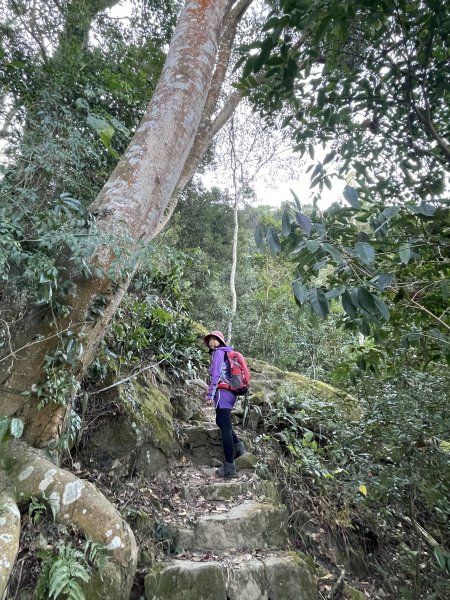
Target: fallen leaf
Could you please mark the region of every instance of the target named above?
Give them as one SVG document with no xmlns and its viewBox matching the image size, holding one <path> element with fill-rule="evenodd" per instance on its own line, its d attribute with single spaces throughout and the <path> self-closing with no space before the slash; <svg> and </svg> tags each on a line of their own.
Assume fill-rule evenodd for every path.
<svg viewBox="0 0 450 600">
<path fill-rule="evenodd" d="M 358 489 L 360 493 L 366 497 L 367 495 L 367 488 L 365 484 L 361 484 Z"/>
</svg>

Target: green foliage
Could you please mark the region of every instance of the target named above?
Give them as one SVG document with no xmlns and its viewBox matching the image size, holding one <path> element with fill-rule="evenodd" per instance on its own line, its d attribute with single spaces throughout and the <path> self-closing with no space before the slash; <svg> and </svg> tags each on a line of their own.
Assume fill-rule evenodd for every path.
<svg viewBox="0 0 450 600">
<path fill-rule="evenodd" d="M 28 514 L 29 518 L 33 525 L 37 525 L 41 522 L 45 515 L 47 511 L 47 506 L 45 503 L 38 500 L 32 496 L 29 503 L 28 510 Z"/>
<path fill-rule="evenodd" d="M 68 543 L 61 542 L 58 546 L 56 555 L 52 550 L 41 550 L 38 554 L 41 561 L 41 573 L 34 592 L 33 600 L 42 600 L 62 598 L 66 600 L 86 600 L 81 583 L 89 583 L 93 567 L 98 569 L 101 575 L 107 563 L 107 551 L 105 546 L 89 539 L 85 542 L 83 551 Z"/>
<path fill-rule="evenodd" d="M 262 222 L 264 228 L 271 227 L 277 229 L 286 213 L 261 207 L 246 206 L 239 214 L 239 257 L 236 281 L 238 309 L 234 319 L 232 343 L 244 353 L 267 361 L 283 369 L 299 371 L 314 378 L 330 382 L 331 372 L 336 366 L 349 357 L 349 346 L 356 337 L 352 332 L 336 329 L 335 324 L 340 315 L 333 309 L 329 324 L 316 319 L 310 320 L 298 310 L 294 301 L 290 296 L 291 286 L 291 266 L 287 257 L 258 251 L 253 240 L 253 232 L 258 221 Z M 168 234 L 174 238 L 178 247 L 192 254 L 184 267 L 184 278 L 190 282 L 189 292 L 191 304 L 190 313 L 194 319 L 209 328 L 226 329 L 230 307 L 229 290 L 233 220 L 231 211 L 225 203 L 225 198 L 220 203 L 216 192 L 206 192 L 199 187 L 186 191 L 186 197 L 176 214 L 175 222 Z"/>
<path fill-rule="evenodd" d="M 333 301 L 340 300 L 342 312 L 338 324 L 356 329 L 365 336 L 371 336 L 379 348 L 392 356 L 401 348 L 411 348 L 426 361 L 435 360 L 442 356 L 450 358 L 450 322 L 447 317 L 449 269 L 447 234 L 449 230 L 449 211 L 442 203 L 422 204 L 407 203 L 402 205 L 386 206 L 380 201 L 373 201 L 363 192 L 349 187 L 346 199 L 352 198 L 353 205 L 358 196 L 361 201 L 360 209 L 335 204 L 323 213 L 313 209 L 311 218 L 296 211 L 294 221 L 287 211 L 284 220 L 284 232 L 280 232 L 281 240 L 280 249 L 295 266 L 293 291 L 297 304 L 311 314 L 325 319 L 330 313 Z M 369 361 L 366 356 L 364 368 L 376 368 L 378 361 Z M 260 245 L 264 244 L 265 236 L 259 233 Z M 305 230 L 306 219 L 310 226 Z"/>
<path fill-rule="evenodd" d="M 330 149 L 323 161 L 311 167 L 312 186 L 331 188 L 333 178 L 355 172 L 358 183 L 386 200 L 413 198 L 415 202 L 440 195 L 444 189 L 444 171 L 450 160 L 449 138 L 448 71 L 448 11 L 445 3 L 410 0 L 402 2 L 371 0 L 342 2 L 338 0 L 314 0 L 310 2 L 293 3 L 289 1 L 272 3 L 273 9 L 264 27 L 264 39 L 242 49 L 246 63 L 240 88 L 249 94 L 262 114 L 273 121 L 280 112 L 284 117 L 282 125 L 290 132 L 298 152 L 314 157 L 314 146 L 321 145 Z M 256 82 L 255 73 L 263 80 Z"/>
<path fill-rule="evenodd" d="M 190 284 L 186 281 L 184 273 L 184 255 L 172 252 L 164 246 L 139 272 L 132 283 L 128 295 L 114 316 L 96 359 L 89 370 L 92 376 L 104 378 L 109 369 L 117 376 L 136 368 L 145 360 L 160 364 L 170 375 L 178 379 L 193 378 L 203 362 L 203 354 L 196 344 L 197 336 L 190 323 L 187 313 Z"/>
<path fill-rule="evenodd" d="M 258 51 L 247 58 L 242 86 L 252 97 L 259 110 L 273 121 L 280 110 L 299 152 L 314 157 L 314 146 L 320 144 L 330 150 L 323 160 L 309 167 L 312 188 L 331 187 L 334 176 L 356 183 L 343 189 L 344 206 L 334 205 L 325 213 L 304 214 L 298 201 L 295 217 L 285 214 L 280 230 L 260 226 L 255 235 L 261 250 L 266 243 L 272 253 L 287 253 L 296 266 L 293 290 L 297 303 L 320 318 L 328 317 L 335 297 L 340 299 L 344 312 L 341 324 L 359 329 L 364 336 L 373 336 L 379 348 L 394 354 L 399 347 L 410 348 L 428 361 L 450 356 L 448 305 L 448 200 L 443 196 L 450 158 L 448 102 L 442 101 L 448 92 L 447 45 L 448 14 L 442 3 L 414 0 L 399 3 L 370 0 L 359 2 L 317 0 L 307 3 L 273 2 L 273 10 L 265 26 L 265 38 L 251 46 Z M 377 369 L 377 365 L 366 361 L 366 368 Z M 263 76 L 259 84 L 251 74 Z"/>
<path fill-rule="evenodd" d="M 302 501 L 317 507 L 323 506 L 322 516 L 327 527 L 349 540 L 349 545 L 362 545 L 361 552 L 371 552 L 367 558 L 370 569 L 377 565 L 380 573 L 384 573 L 383 583 L 392 595 L 409 598 L 416 562 L 422 564 L 416 585 L 438 598 L 446 598 L 448 594 L 447 560 L 450 546 L 450 469 L 449 456 L 442 441 L 447 439 L 450 429 L 447 394 L 449 383 L 448 373 L 439 368 L 427 373 L 404 367 L 396 376 L 377 381 L 365 375 L 359 384 L 365 414 L 359 423 L 348 423 L 339 413 L 339 409 L 303 395 L 288 387 L 280 391 L 265 422 L 267 429 L 264 444 L 276 440 L 281 446 L 278 475 L 286 480 L 285 489 L 289 506 L 294 515 L 305 510 Z M 375 547 L 367 548 L 358 537 L 363 530 L 374 533 Z M 301 536 L 302 524 L 301 518 L 297 526 Z M 323 532 L 324 522 L 316 524 Z M 314 520 L 310 510 L 307 518 Z"/>
<path fill-rule="evenodd" d="M 108 551 L 105 545 L 95 541 L 88 538 L 85 542 L 84 547 L 84 553 L 86 561 L 95 568 L 99 571 L 101 577 L 104 572 L 106 567 L 108 563 Z"/>
<path fill-rule="evenodd" d="M 104 11 L 111 5 L 107 0 L 63 2 L 51 11 L 46 3 L 38 0 L 33 11 L 27 11 L 20 2 L 4 2 L 4 22 L 1 27 L 0 58 L 0 121 L 6 125 L 2 130 L 4 163 L 0 175 L 0 277 L 3 281 L 2 306 L 15 307 L 18 313 L 29 301 L 51 305 L 54 314 L 66 310 L 69 295 L 75 291 L 75 279 L 90 275 L 89 259 L 99 240 L 93 226 L 94 217 L 87 210 L 127 145 L 132 131 L 137 125 L 159 77 L 164 57 L 164 47 L 174 24 L 175 10 L 170 2 L 161 3 L 155 0 L 130 6 L 130 20 L 112 19 Z"/>
<path fill-rule="evenodd" d="M 42 562 L 42 571 L 35 590 L 34 599 L 39 600 L 62 597 L 68 600 L 84 600 L 85 596 L 79 582 L 88 582 L 90 578 L 88 564 L 87 566 L 83 552 L 75 548 L 71 545 L 61 543 L 58 548 L 58 554 L 56 555 L 49 551 L 40 551 L 39 556 Z"/>
<path fill-rule="evenodd" d="M 338 403 L 329 403 L 318 397 L 302 393 L 300 395 L 297 386 L 288 384 L 280 388 L 264 424 L 266 431 L 275 437 L 292 457 L 293 461 L 289 468 L 291 472 L 300 472 L 305 473 L 314 478 L 333 478 L 333 470 L 337 473 L 341 472 L 341 468 L 328 464 L 326 447 L 330 440 L 330 433 L 334 425 L 346 419 L 345 412 L 340 410 Z"/>
<path fill-rule="evenodd" d="M 57 292 L 63 294 L 70 290 L 70 279 L 78 274 L 87 275 L 91 272 L 86 260 L 92 253 L 94 245 L 98 240 L 93 231 L 89 231 L 90 217 L 82 207 L 79 201 L 62 193 L 57 199 L 47 202 L 39 209 L 25 197 L 0 209 L 0 248 L 0 277 L 3 281 L 5 292 L 20 294 L 39 304 L 52 304 L 56 309 L 60 306 L 54 297 Z M 5 193 L 13 190 L 4 180 L 0 185 Z"/>
</svg>

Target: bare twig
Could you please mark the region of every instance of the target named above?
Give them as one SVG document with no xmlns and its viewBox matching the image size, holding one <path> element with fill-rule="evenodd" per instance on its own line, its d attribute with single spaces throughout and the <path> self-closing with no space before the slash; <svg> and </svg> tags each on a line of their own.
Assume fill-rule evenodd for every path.
<svg viewBox="0 0 450 600">
<path fill-rule="evenodd" d="M 450 332 L 450 326 L 443 320 L 418 302 L 414 300 L 414 297 L 410 299 L 414 306 L 415 306 L 427 314 L 433 319 L 438 322 L 446 329 Z"/>
<path fill-rule="evenodd" d="M 31 346 L 45 342 L 51 339 L 59 336 L 63 333 L 79 325 L 85 324 L 87 322 L 81 322 L 77 323 L 72 323 L 67 327 L 49 336 L 45 337 L 29 342 L 23 346 L 17 349 L 4 357 L 0 359 L 0 363 L 6 360 L 11 357 L 15 357 L 16 354 L 25 349 Z"/>
<path fill-rule="evenodd" d="M 99 390 L 95 390 L 95 391 L 88 394 L 88 396 L 93 396 L 111 389 L 120 385 L 128 382 L 142 373 L 157 366 L 169 358 L 167 356 L 162 359 L 156 363 L 150 364 L 136 372 L 129 375 L 125 378 L 106 387 Z M 173 354 L 173 350 L 167 355 L 169 356 Z"/>
<path fill-rule="evenodd" d="M 336 583 L 333 587 L 331 591 L 329 592 L 328 597 L 329 600 L 335 600 L 338 598 L 342 597 L 342 593 L 345 581 L 345 570 L 343 569 L 340 574 L 338 579 Z"/>
</svg>

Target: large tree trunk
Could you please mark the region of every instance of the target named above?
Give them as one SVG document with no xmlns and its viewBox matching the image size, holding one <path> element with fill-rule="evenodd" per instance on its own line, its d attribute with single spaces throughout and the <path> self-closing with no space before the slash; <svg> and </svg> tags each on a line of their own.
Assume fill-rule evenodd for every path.
<svg viewBox="0 0 450 600">
<path fill-rule="evenodd" d="M 92 256 L 92 276 L 78 279 L 72 296 L 66 299 L 71 308 L 69 316 L 59 317 L 44 311 L 35 310 L 18 324 L 10 341 L 10 353 L 0 361 L 0 414 L 20 417 L 25 421 L 24 442 L 0 443 L 0 472 L 1 500 L 5 507 L 4 525 L 9 529 L 1 541 L 0 553 L 5 556 L 0 573 L 0 598 L 3 595 L 18 546 L 20 519 L 17 504 L 26 503 L 31 495 L 38 496 L 43 489 L 60 499 L 59 518 L 96 540 L 107 544 L 111 549 L 113 563 L 121 578 L 116 591 L 105 589 L 110 600 L 127 598 L 131 589 L 136 563 L 136 549 L 133 534 L 108 502 L 89 484 L 58 468 L 30 446 L 44 447 L 62 433 L 65 413 L 70 405 L 71 390 L 67 389 L 67 404 L 50 402 L 40 411 L 36 395 L 24 396 L 34 385 L 44 383 L 45 357 L 53 354 L 69 330 L 77 338 L 79 351 L 76 364 L 67 368 L 74 382 L 84 375 L 138 265 L 132 254 L 140 245 L 153 237 L 182 174 L 200 124 L 210 89 L 225 18 L 233 12 L 231 0 L 187 0 L 176 28 L 161 77 L 152 100 L 128 148 L 92 206 L 100 233 L 104 238 Z M 101 316 L 92 321 L 89 313 L 101 296 L 103 308 Z M 100 527 L 103 523 L 112 523 L 114 532 Z M 237 5 L 247 7 L 251 0 L 240 0 Z"/>
<path fill-rule="evenodd" d="M 33 445 L 42 447 L 60 435 L 65 411 L 63 406 L 53 403 L 47 404 L 43 410 L 36 412 L 37 401 L 20 395 L 43 381 L 44 357 L 53 353 L 59 340 L 55 333 L 69 329 L 77 334 L 82 346 L 75 372 L 76 377 L 81 377 L 93 359 L 99 343 L 111 318 L 118 306 L 138 265 L 137 260 L 129 259 L 127 266 L 113 263 L 118 257 L 117 246 L 123 253 L 132 253 L 140 243 L 151 239 L 181 175 L 198 129 L 209 90 L 224 19 L 232 3 L 228 0 L 205 0 L 201 2 L 188 0 L 180 16 L 161 77 L 151 102 L 128 148 L 92 206 L 92 210 L 97 216 L 97 227 L 107 240 L 113 240 L 117 249 L 106 243 L 98 246 L 92 259 L 93 275 L 88 279 L 78 279 L 74 296 L 67 299 L 73 308 L 67 318 L 59 320 L 56 329 L 47 312 L 34 313 L 15 333 L 14 347 L 16 352 L 13 362 L 3 361 L 0 382 L 2 389 L 0 414 L 20 416 L 25 420 L 25 439 Z M 90 310 L 100 296 L 104 305 L 102 316 L 92 323 L 89 317 Z M 118 277 L 114 283 L 109 274 L 114 268 Z M 119 271 L 126 272 L 119 282 Z"/>
</svg>

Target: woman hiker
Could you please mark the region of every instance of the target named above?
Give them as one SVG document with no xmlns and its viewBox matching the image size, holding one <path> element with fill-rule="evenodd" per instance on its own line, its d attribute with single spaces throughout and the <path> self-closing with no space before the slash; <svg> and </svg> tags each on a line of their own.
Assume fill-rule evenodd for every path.
<svg viewBox="0 0 450 600">
<path fill-rule="evenodd" d="M 227 346 L 223 334 L 219 331 L 213 331 L 203 338 L 212 356 L 210 371 L 211 379 L 205 402 L 210 405 L 214 404 L 216 411 L 216 423 L 221 431 L 223 449 L 225 461 L 223 466 L 216 470 L 217 475 L 226 479 L 237 477 L 234 459 L 246 453 L 245 445 L 236 434 L 232 428 L 231 411 L 236 401 L 237 395 L 232 391 L 218 388 L 219 382 L 226 382 L 230 380 L 230 366 L 225 354 L 233 350 L 232 346 Z"/>
</svg>

